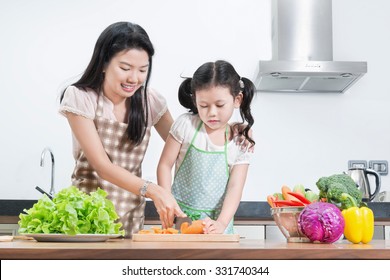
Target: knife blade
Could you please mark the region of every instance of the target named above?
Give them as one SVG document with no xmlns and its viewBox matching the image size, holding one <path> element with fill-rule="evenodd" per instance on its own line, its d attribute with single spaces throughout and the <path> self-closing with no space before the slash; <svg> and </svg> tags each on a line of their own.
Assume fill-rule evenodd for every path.
<svg viewBox="0 0 390 280">
<path fill-rule="evenodd" d="M 192 223 L 192 222 L 191 218 L 187 217 L 175 217 L 174 219 L 175 229 L 180 230 L 181 225 L 185 222 L 188 222 L 190 226 Z"/>
</svg>

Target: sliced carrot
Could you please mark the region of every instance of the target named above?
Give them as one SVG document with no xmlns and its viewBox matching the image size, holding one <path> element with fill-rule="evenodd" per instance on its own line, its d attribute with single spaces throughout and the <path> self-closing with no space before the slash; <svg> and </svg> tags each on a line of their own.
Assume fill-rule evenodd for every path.
<svg viewBox="0 0 390 280">
<path fill-rule="evenodd" d="M 305 197 L 299 193 L 293 192 L 287 192 L 289 195 L 293 196 L 302 202 L 302 203 L 306 204 L 310 204 L 312 202 Z"/>
<path fill-rule="evenodd" d="M 179 232 L 179 230 L 172 228 L 167 228 L 166 231 L 168 234 L 178 234 Z"/>
<path fill-rule="evenodd" d="M 154 226 L 153 228 L 152 226 L 150 230 L 141 230 L 137 233 L 142 234 L 178 234 L 179 232 L 178 230 L 173 228 L 169 228 L 163 229 L 164 228 Z"/>
<path fill-rule="evenodd" d="M 155 234 L 159 234 L 162 233 L 162 229 L 158 227 L 151 227 L 151 231 L 152 229 Z"/>
<path fill-rule="evenodd" d="M 153 233 L 149 230 L 148 230 L 142 229 L 144 230 L 141 230 L 137 233 L 140 234 L 151 234 Z"/>
</svg>

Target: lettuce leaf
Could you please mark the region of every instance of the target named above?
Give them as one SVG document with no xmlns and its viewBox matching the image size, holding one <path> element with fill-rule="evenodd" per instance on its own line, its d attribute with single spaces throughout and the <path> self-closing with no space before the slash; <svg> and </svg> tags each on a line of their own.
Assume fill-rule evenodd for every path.
<svg viewBox="0 0 390 280">
<path fill-rule="evenodd" d="M 32 208 L 23 211 L 19 216 L 19 233 L 41 233 L 48 234 L 52 233 L 73 235 L 80 234 L 119 234 L 124 235 L 124 230 L 121 230 L 122 225 L 120 222 L 114 223 L 119 217 L 112 202 L 106 198 L 107 194 L 104 190 L 100 189 L 90 193 L 89 195 L 81 191 L 76 186 L 72 186 L 62 190 L 51 200 L 45 195 L 34 204 Z"/>
</svg>

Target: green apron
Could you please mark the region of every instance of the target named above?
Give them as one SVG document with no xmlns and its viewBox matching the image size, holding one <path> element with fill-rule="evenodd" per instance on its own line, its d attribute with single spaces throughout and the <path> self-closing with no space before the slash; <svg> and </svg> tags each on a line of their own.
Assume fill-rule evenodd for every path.
<svg viewBox="0 0 390 280">
<path fill-rule="evenodd" d="M 172 188 L 172 192 L 181 208 L 192 220 L 202 219 L 209 217 L 216 221 L 221 211 L 226 192 L 227 185 L 229 178 L 229 169 L 227 159 L 227 126 L 226 131 L 226 140 L 224 146 L 224 151 L 211 152 L 202 150 L 194 146 L 193 144 L 203 123 L 201 122 L 197 128 L 184 158 L 175 176 Z M 224 233 L 233 234 L 233 220 L 231 220 L 228 225 Z"/>
</svg>

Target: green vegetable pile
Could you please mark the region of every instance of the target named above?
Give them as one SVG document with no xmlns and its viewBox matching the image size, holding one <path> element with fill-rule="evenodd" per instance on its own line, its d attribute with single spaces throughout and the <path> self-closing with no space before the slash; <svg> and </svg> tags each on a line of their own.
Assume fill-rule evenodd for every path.
<svg viewBox="0 0 390 280">
<path fill-rule="evenodd" d="M 122 223 L 114 223 L 118 218 L 114 205 L 110 200 L 106 199 L 107 194 L 104 190 L 99 189 L 89 195 L 81 191 L 73 185 L 62 190 L 51 200 L 45 195 L 28 210 L 24 209 L 25 214 L 21 213 L 19 216 L 19 233 L 25 233 L 66 234 L 70 235 L 83 234 L 119 234 L 124 235 L 124 230 L 120 230 Z"/>
<path fill-rule="evenodd" d="M 316 184 L 319 190 L 319 197 L 330 203 L 334 204 L 341 210 L 350 208 L 350 207 L 358 205 L 360 207 L 366 205 L 362 200 L 362 194 L 357 187 L 356 184 L 351 177 L 346 174 L 335 174 L 328 177 L 323 177 L 318 180 Z"/>
</svg>

